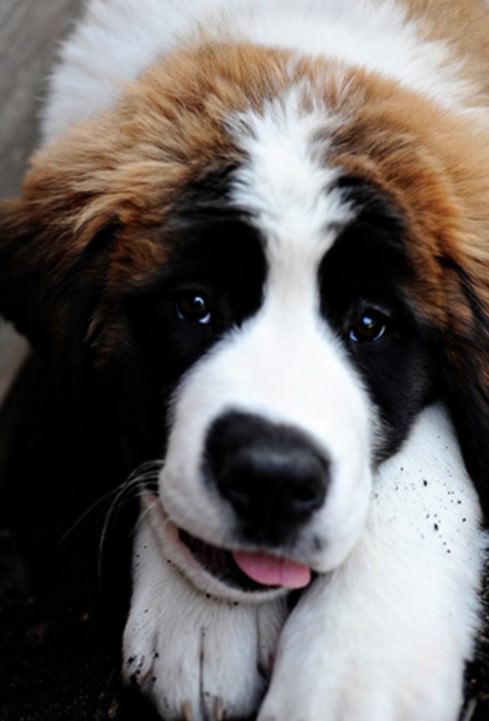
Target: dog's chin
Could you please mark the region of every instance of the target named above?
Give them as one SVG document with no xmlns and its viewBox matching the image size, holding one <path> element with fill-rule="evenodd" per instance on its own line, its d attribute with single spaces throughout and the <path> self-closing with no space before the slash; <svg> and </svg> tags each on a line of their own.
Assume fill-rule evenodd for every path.
<svg viewBox="0 0 489 721">
<path fill-rule="evenodd" d="M 236 563 L 230 550 L 214 546 L 199 539 L 179 527 L 173 522 L 164 508 L 159 497 L 153 493 L 145 491 L 142 496 L 143 516 L 149 519 L 155 540 L 160 552 L 162 563 L 172 563 L 195 589 L 205 594 L 231 602 L 260 603 L 271 600 L 287 593 L 289 589 L 279 586 L 269 586 L 256 582 L 242 571 Z"/>
</svg>

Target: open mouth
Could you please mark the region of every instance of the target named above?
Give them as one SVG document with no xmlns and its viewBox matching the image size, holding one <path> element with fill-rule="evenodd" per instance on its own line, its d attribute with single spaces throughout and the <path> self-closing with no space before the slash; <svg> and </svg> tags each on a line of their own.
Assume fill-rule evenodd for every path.
<svg viewBox="0 0 489 721">
<path fill-rule="evenodd" d="M 216 578 L 231 587 L 247 592 L 263 591 L 267 588 L 273 589 L 279 587 L 275 585 L 259 583 L 243 572 L 235 561 L 232 552 L 206 543 L 192 536 L 182 529 L 178 529 L 178 534 L 181 540 L 190 551 L 195 559 L 210 573 Z"/>
<path fill-rule="evenodd" d="M 267 552 L 255 551 L 230 550 L 212 545 L 193 536 L 185 530 L 177 527 L 166 513 L 157 495 L 146 491 L 143 495 L 143 505 L 147 511 L 164 557 L 178 567 L 184 576 L 202 591 L 231 600 L 242 600 L 247 596 L 252 600 L 261 600 L 282 594 L 288 590 L 306 587 L 311 579 L 311 570 L 305 565 Z"/>
</svg>

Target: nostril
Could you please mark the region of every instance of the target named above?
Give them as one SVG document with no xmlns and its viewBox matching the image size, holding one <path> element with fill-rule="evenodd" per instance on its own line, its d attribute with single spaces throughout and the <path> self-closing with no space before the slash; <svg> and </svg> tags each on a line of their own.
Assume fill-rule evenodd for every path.
<svg viewBox="0 0 489 721">
<path fill-rule="evenodd" d="M 259 501 L 260 493 L 263 483 L 263 468 L 255 449 L 248 445 L 242 449 L 230 451 L 228 455 L 221 455 L 218 462 L 213 462 L 213 481 L 217 487 L 222 497 L 226 499 L 239 513 L 244 514 L 250 511 L 253 504 Z"/>
<path fill-rule="evenodd" d="M 301 479 L 303 480 L 290 490 L 290 502 L 298 513 L 309 514 L 320 508 L 324 500 L 325 494 L 325 484 L 318 484 L 317 479 Z"/>
<path fill-rule="evenodd" d="M 245 485 L 239 485 L 235 483 L 226 483 L 218 482 L 218 486 L 222 496 L 232 504 L 237 509 L 246 510 L 249 506 L 252 499 L 252 495 L 250 492 L 249 484 Z"/>
</svg>

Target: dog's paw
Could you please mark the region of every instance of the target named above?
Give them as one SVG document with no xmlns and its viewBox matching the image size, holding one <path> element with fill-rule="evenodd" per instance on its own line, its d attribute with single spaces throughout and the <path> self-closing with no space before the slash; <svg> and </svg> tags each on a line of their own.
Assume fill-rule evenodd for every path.
<svg viewBox="0 0 489 721">
<path fill-rule="evenodd" d="M 483 560 L 487 550 L 487 538 L 479 528 L 480 512 L 477 497 L 468 478 L 448 421 L 439 408 L 425 410 L 403 451 L 380 467 L 375 483 L 376 494 L 372 501 L 367 526 L 360 541 L 345 563 L 328 577 L 318 577 L 289 617 L 281 637 L 270 688 L 257 721 L 457 721 L 462 703 L 465 662 L 472 657 L 475 634 L 480 623 L 479 587 Z"/>
<path fill-rule="evenodd" d="M 124 634 L 123 671 L 126 681 L 135 684 L 149 697 L 165 721 L 177 719 L 187 721 L 219 721 L 223 719 L 244 718 L 256 711 L 263 697 L 279 633 L 285 617 L 285 602 L 281 599 L 258 605 L 219 600 L 196 591 L 175 566 L 164 560 L 155 545 L 150 529 L 143 524 L 139 531 L 135 551 L 134 587 L 129 617 Z"/>
<path fill-rule="evenodd" d="M 368 566 L 363 568 L 352 560 L 328 579 L 319 578 L 303 597 L 286 624 L 280 642 L 270 689 L 262 706 L 258 721 L 457 721 L 463 698 L 463 678 L 468 638 L 473 636 L 472 616 L 461 610 L 467 624 L 465 629 L 448 613 L 441 598 L 425 598 L 426 585 L 422 582 L 418 597 L 398 583 L 400 576 L 378 578 L 370 584 L 365 577 Z"/>
<path fill-rule="evenodd" d="M 424 613 L 421 607 L 404 608 L 402 613 L 393 612 L 387 620 L 373 613 L 371 605 L 377 598 L 358 595 L 355 603 L 348 602 L 341 587 L 329 588 L 330 594 L 319 583 L 304 599 L 287 623 L 281 638 L 276 666 L 271 685 L 258 717 L 258 721 L 456 721 L 461 707 L 464 661 L 451 639 L 451 631 L 440 624 L 434 629 L 420 627 L 420 633 L 412 634 L 413 620 L 405 624 L 404 613 L 416 615 Z M 406 636 L 391 625 L 393 618 L 406 625 Z M 392 593 L 392 604 L 403 603 L 396 593 Z M 323 604 L 325 597 L 331 614 L 326 618 Z"/>
</svg>

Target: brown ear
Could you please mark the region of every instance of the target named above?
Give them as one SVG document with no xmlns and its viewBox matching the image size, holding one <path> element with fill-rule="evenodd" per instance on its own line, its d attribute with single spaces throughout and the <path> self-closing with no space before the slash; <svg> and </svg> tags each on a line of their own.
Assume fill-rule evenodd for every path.
<svg viewBox="0 0 489 721">
<path fill-rule="evenodd" d="M 80 322 L 95 301 L 94 295 L 96 291 L 96 272 L 100 270 L 100 261 L 94 264 L 94 256 L 103 252 L 104 246 L 108 247 L 114 228 L 113 218 L 102 215 L 77 228 L 77 214 L 65 206 L 70 197 L 50 196 L 47 188 L 41 196 L 28 197 L 0 202 L 0 312 L 10 320 L 36 345 L 45 345 L 61 339 L 74 319 L 73 313 Z M 85 281 L 82 288 L 81 280 L 82 275 Z"/>
<path fill-rule="evenodd" d="M 117 151 L 110 143 L 107 129 L 92 126 L 78 130 L 32 157 L 30 169 L 24 180 L 22 194 L 18 199 L 0 201 L 0 312 L 12 321 L 36 345 L 51 345 L 74 333 L 76 325 L 85 321 L 99 284 L 99 278 L 124 201 L 128 205 L 127 193 L 135 191 L 129 182 L 116 187 L 115 171 L 120 165 L 115 158 Z"/>
</svg>

